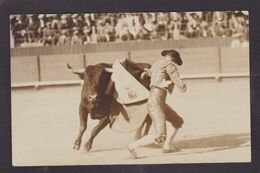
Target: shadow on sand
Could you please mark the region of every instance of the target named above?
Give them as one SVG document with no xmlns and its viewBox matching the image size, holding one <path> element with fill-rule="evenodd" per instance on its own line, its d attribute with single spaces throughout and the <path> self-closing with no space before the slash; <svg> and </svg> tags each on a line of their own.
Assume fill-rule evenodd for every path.
<svg viewBox="0 0 260 173">
<path fill-rule="evenodd" d="M 181 151 L 183 150 L 188 149 L 195 151 L 192 153 L 197 153 L 210 152 L 215 151 L 228 149 L 242 147 L 250 146 L 250 142 L 249 144 L 247 144 L 250 140 L 250 134 L 248 133 L 242 133 L 240 134 L 226 134 L 214 136 L 209 136 L 200 138 L 186 139 L 185 138 L 181 140 L 174 142 L 172 147 L 176 147 L 181 149 L 180 150 L 179 154 L 184 154 L 186 153 Z M 161 146 L 155 145 L 149 145 L 146 147 L 157 148 L 161 148 Z M 194 150 L 197 149 L 199 150 Z"/>
<path fill-rule="evenodd" d="M 95 149 L 87 152 L 86 150 L 86 153 L 93 153 L 100 152 L 113 151 L 124 149 L 121 147 L 117 147 L 119 148 L 113 148 L 99 149 Z"/>
<path fill-rule="evenodd" d="M 248 133 L 243 133 L 239 134 L 227 134 L 211 136 L 190 139 L 188 138 L 184 139 L 174 142 L 172 147 L 175 147 L 180 149 L 180 151 L 174 153 L 178 154 L 176 155 L 181 155 L 195 153 L 201 153 L 210 152 L 229 149 L 235 148 L 242 147 L 250 146 L 250 142 L 249 144 L 247 144 L 250 140 L 250 134 Z M 119 147 L 117 148 L 112 148 L 102 149 L 92 150 L 88 152 L 90 153 L 102 152 L 109 151 L 120 150 L 124 148 L 125 147 Z M 145 146 L 145 147 L 162 149 L 160 148 L 163 147 L 158 145 L 152 144 L 154 145 L 149 145 Z M 192 151 L 185 152 L 185 150 L 190 150 Z"/>
</svg>

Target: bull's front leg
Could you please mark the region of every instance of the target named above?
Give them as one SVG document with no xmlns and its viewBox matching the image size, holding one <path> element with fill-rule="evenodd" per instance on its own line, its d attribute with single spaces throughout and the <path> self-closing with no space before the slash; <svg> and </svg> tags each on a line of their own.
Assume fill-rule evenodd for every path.
<svg viewBox="0 0 260 173">
<path fill-rule="evenodd" d="M 82 136 L 85 131 L 87 127 L 87 123 L 88 113 L 84 107 L 83 107 L 81 103 L 79 109 L 80 122 L 80 126 L 78 135 L 74 143 L 74 145 L 73 149 L 79 150 L 78 149 L 80 148 Z"/>
<path fill-rule="evenodd" d="M 109 116 L 104 116 L 106 117 L 101 118 L 99 122 L 94 128 L 91 133 L 91 137 L 90 138 L 85 145 L 86 152 L 87 151 L 89 151 L 92 147 L 93 141 L 94 139 L 100 131 L 108 125 L 109 121 Z"/>
</svg>

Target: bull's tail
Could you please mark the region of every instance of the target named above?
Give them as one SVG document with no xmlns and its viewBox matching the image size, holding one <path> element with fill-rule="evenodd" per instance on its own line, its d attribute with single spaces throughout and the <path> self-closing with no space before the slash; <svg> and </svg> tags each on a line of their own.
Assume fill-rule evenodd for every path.
<svg viewBox="0 0 260 173">
<path fill-rule="evenodd" d="M 67 67 L 69 70 L 71 72 L 78 75 L 80 78 L 80 79 L 84 79 L 84 75 L 85 69 L 76 70 L 72 68 L 70 64 L 68 63 L 67 62 Z"/>
</svg>

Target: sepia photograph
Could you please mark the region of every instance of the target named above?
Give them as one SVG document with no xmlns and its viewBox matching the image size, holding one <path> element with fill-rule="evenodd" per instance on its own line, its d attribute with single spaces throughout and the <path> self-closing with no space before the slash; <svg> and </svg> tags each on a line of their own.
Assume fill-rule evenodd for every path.
<svg viewBox="0 0 260 173">
<path fill-rule="evenodd" d="M 11 109 L 12 166 L 16 167 L 31 166 L 103 165 L 173 164 L 210 163 L 251 163 L 251 156 L 250 63 L 249 48 L 249 11 L 232 10 L 228 11 L 210 11 L 102 13 L 22 14 L 9 14 L 10 34 Z"/>
</svg>

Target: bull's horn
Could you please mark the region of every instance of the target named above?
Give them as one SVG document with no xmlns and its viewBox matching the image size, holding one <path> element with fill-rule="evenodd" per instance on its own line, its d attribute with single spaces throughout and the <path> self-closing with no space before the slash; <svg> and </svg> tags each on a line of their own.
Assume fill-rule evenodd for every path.
<svg viewBox="0 0 260 173">
<path fill-rule="evenodd" d="M 69 63 L 67 63 L 67 68 L 70 70 L 74 69 L 71 67 Z"/>
<path fill-rule="evenodd" d="M 77 72 L 80 73 L 84 73 L 85 71 L 85 69 L 83 67 L 82 69 L 78 69 Z"/>
<path fill-rule="evenodd" d="M 105 72 L 106 71 L 110 73 L 113 73 L 113 69 L 111 68 L 105 68 Z"/>
<path fill-rule="evenodd" d="M 83 69 L 80 69 L 76 70 L 71 67 L 69 63 L 67 63 L 67 67 L 69 70 L 70 71 L 73 73 L 77 74 L 82 73 L 86 72 L 85 71 L 84 67 Z"/>
</svg>

